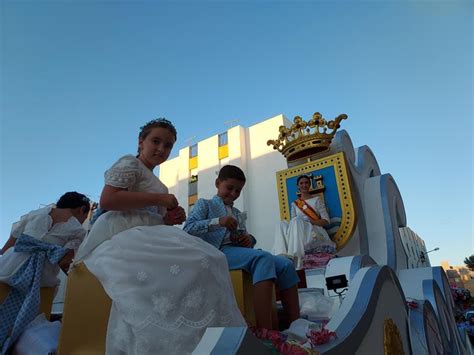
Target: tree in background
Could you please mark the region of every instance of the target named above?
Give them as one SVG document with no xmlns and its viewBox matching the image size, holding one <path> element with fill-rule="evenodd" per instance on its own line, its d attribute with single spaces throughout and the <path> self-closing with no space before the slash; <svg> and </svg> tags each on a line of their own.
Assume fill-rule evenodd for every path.
<svg viewBox="0 0 474 355">
<path fill-rule="evenodd" d="M 464 262 L 468 268 L 472 271 L 474 271 L 474 254 L 470 256 L 465 258 Z"/>
</svg>

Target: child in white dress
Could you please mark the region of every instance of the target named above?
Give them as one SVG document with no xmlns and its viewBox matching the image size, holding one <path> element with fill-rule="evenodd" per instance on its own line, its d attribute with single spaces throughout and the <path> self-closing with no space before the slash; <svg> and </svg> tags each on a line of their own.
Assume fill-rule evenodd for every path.
<svg viewBox="0 0 474 355">
<path fill-rule="evenodd" d="M 10 284 L 10 279 L 29 257 L 29 254 L 24 252 L 15 252 L 14 247 L 16 241 L 23 233 L 44 242 L 54 244 L 69 250 L 59 264 L 52 264 L 47 261 L 45 263 L 41 283 L 41 287 L 51 287 L 56 286 L 59 282 L 57 276 L 61 266 L 66 272 L 75 252 L 84 238 L 86 232 L 82 225 L 88 215 L 90 207 L 90 201 L 85 195 L 75 192 L 66 192 L 58 201 L 55 207 L 49 206 L 32 211 L 21 217 L 20 221 L 13 224 L 10 237 L 4 246 L 1 250 L 0 263 L 0 282 Z"/>
<path fill-rule="evenodd" d="M 101 194 L 100 207 L 108 211 L 97 219 L 78 252 L 76 262 L 84 261 L 89 270 L 97 277 L 113 302 L 107 330 L 106 354 L 187 354 L 193 351 L 208 326 L 241 326 L 246 325 L 236 303 L 228 271 L 226 257 L 219 251 L 208 247 L 207 243 L 186 233 L 173 225 L 180 224 L 187 218 L 174 195 L 168 193 L 168 188 L 152 173 L 155 167 L 166 161 L 176 140 L 176 130 L 170 122 L 162 118 L 148 123 L 139 132 L 139 156 L 127 155 L 119 159 L 105 174 L 105 185 Z"/>
<path fill-rule="evenodd" d="M 29 323 L 38 315 L 40 299 L 39 292 L 40 287 L 54 287 L 60 282 L 57 276 L 61 267 L 66 273 L 72 260 L 75 251 L 83 239 L 86 231 L 81 225 L 87 217 L 90 206 L 90 201 L 85 195 L 74 192 L 68 192 L 59 199 L 55 207 L 50 206 L 33 211 L 24 216 L 13 226 L 10 238 L 2 249 L 0 259 L 0 282 L 8 284 L 10 288 L 9 293 L 0 305 L 0 353 L 7 352 Z"/>
<path fill-rule="evenodd" d="M 282 220 L 276 230 L 275 241 L 272 252 L 275 255 L 284 254 L 293 256 L 297 258 L 297 269 L 301 269 L 303 265 L 302 259 L 308 249 L 324 246 L 335 248 L 336 244 L 331 240 L 324 226 L 329 224 L 330 218 L 323 201 L 318 196 L 310 195 L 311 180 L 307 175 L 298 176 L 297 185 L 302 196 L 291 204 L 291 219 L 289 223 Z"/>
</svg>

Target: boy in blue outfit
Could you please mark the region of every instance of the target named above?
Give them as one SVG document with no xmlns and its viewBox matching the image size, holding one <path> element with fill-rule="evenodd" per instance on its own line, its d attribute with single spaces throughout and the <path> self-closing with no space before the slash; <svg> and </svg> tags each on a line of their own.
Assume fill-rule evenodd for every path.
<svg viewBox="0 0 474 355">
<path fill-rule="evenodd" d="M 299 318 L 299 306 L 297 286 L 299 280 L 292 261 L 285 257 L 273 255 L 263 250 L 253 249 L 256 241 L 245 229 L 243 223 L 238 224 L 242 219 L 241 212 L 233 206 L 233 202 L 239 197 L 246 180 L 244 173 L 240 168 L 230 165 L 222 167 L 216 180 L 217 195 L 210 199 L 198 199 L 184 226 L 185 231 L 202 239 L 219 249 L 226 255 L 230 270 L 243 269 L 252 275 L 254 287 L 254 305 L 257 327 L 271 329 L 272 295 L 274 282 L 278 285 L 284 310 L 290 323 Z"/>
</svg>

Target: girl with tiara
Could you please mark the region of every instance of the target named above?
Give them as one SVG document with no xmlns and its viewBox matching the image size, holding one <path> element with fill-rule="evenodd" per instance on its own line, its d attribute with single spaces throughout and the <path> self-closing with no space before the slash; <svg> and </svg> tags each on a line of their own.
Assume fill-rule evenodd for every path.
<svg viewBox="0 0 474 355">
<path fill-rule="evenodd" d="M 244 326 L 245 322 L 236 304 L 224 254 L 216 249 L 209 248 L 207 243 L 188 234 L 174 225 L 181 224 L 186 217 L 175 196 L 168 193 L 168 189 L 153 173 L 154 168 L 167 160 L 177 137 L 176 129 L 167 119 L 156 119 L 141 128 L 138 139 L 138 156 L 128 155 L 122 157 L 105 172 L 105 183 L 100 200 L 100 207 L 107 211 L 97 218 L 76 257 L 76 262 L 82 261 L 101 283 L 112 302 L 107 332 L 106 354 L 185 354 L 193 351 L 207 327 L 232 326 Z"/>
</svg>

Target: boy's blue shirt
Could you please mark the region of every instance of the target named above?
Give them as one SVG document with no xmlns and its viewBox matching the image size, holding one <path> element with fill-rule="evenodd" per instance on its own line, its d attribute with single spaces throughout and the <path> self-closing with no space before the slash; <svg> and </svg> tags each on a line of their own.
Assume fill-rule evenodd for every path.
<svg viewBox="0 0 474 355">
<path fill-rule="evenodd" d="M 228 216 L 227 210 L 221 197 L 216 195 L 211 199 L 198 199 L 187 219 L 183 228 L 185 231 L 204 240 L 218 248 L 220 248 L 222 242 L 226 234 L 227 230 L 225 227 L 219 226 L 212 230 L 209 230 L 209 225 L 212 219 Z M 238 220 L 241 213 L 237 208 L 232 207 L 232 215 Z"/>
</svg>

